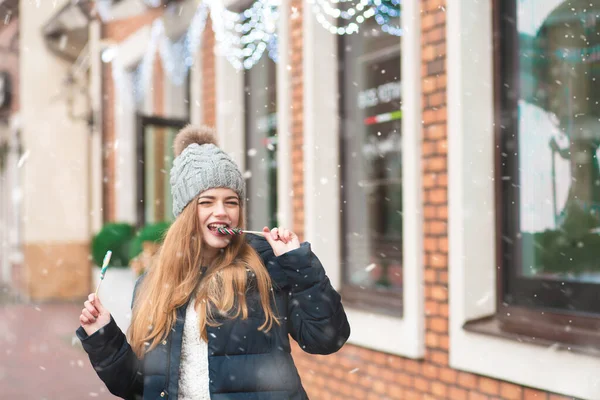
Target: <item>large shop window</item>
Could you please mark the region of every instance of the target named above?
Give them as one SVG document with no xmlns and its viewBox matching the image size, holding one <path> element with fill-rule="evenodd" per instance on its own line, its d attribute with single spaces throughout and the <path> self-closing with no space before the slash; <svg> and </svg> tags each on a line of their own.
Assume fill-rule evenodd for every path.
<svg viewBox="0 0 600 400">
<path fill-rule="evenodd" d="M 502 330 L 535 340 L 543 339 L 585 347 L 600 347 L 600 213 L 600 34 L 600 2 L 585 0 L 514 0 L 495 2 L 499 8 L 498 26 L 500 30 L 496 65 L 499 78 L 496 85 L 499 114 L 497 118 L 498 137 L 500 142 L 498 158 L 499 216 L 501 231 L 497 239 L 500 262 L 498 308 Z"/>
<path fill-rule="evenodd" d="M 402 311 L 402 211 L 401 92 L 401 44 L 398 37 L 384 33 L 375 19 L 371 18 L 363 23 L 359 33 L 348 35 L 340 35 L 338 44 L 340 97 L 340 150 L 342 187 L 341 194 L 343 253 L 342 296 L 351 307 L 398 316 Z M 381 1 L 383 5 L 392 10 L 392 22 L 399 25 L 398 1 Z M 359 2 L 340 3 L 341 7 L 355 8 Z"/>
<path fill-rule="evenodd" d="M 249 229 L 260 230 L 266 225 L 273 227 L 278 225 L 277 212 L 277 156 L 276 63 L 265 53 L 255 66 L 245 71 L 244 78 L 245 133 L 246 149 L 246 168 L 249 172 L 247 180 L 247 186 L 248 210 L 247 217 Z"/>
</svg>

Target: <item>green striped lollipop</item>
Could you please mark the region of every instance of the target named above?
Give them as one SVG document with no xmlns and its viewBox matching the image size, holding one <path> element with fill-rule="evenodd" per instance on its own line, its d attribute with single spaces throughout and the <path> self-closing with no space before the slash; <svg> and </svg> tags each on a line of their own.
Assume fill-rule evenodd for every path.
<svg viewBox="0 0 600 400">
<path fill-rule="evenodd" d="M 100 274 L 100 281 L 96 289 L 95 294 L 97 296 L 100 285 L 102 282 L 104 278 L 106 271 L 108 268 L 110 260 L 112 255 L 112 251 L 108 250 L 104 257 L 102 266 Z"/>
<path fill-rule="evenodd" d="M 217 231 L 222 234 L 227 235 L 240 235 L 244 233 L 250 233 L 264 236 L 264 232 L 255 231 L 243 230 L 240 228 L 217 228 Z"/>
</svg>

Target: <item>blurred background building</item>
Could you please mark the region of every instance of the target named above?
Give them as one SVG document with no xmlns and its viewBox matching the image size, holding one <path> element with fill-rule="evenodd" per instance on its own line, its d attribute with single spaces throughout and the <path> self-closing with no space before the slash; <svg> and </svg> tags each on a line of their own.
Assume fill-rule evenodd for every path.
<svg viewBox="0 0 600 400">
<path fill-rule="evenodd" d="M 310 398 L 402 399 L 419 398 L 454 399 L 600 399 L 600 289 L 600 144 L 598 84 L 600 77 L 599 1 L 593 0 L 352 0 L 161 0 L 0 0 L 0 225 L 0 279 L 28 302 L 81 300 L 93 289 L 95 269 L 89 243 L 107 224 L 122 223 L 137 229 L 172 220 L 168 179 L 174 134 L 187 123 L 215 126 L 222 146 L 235 157 L 247 178 L 249 228 L 286 225 L 312 243 L 335 287 L 341 292 L 353 328 L 349 344 L 334 356 L 316 357 L 293 350 Z"/>
</svg>

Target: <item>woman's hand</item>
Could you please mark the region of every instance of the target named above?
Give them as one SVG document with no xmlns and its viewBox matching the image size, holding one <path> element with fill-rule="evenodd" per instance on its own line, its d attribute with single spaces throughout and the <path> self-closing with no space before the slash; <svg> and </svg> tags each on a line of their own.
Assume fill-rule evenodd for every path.
<svg viewBox="0 0 600 400">
<path fill-rule="evenodd" d="M 88 300 L 84 302 L 84 307 L 79 318 L 81 325 L 87 334 L 91 335 L 109 323 L 111 318 L 109 311 L 105 309 L 99 299 L 93 293 L 88 296 Z"/>
<path fill-rule="evenodd" d="M 298 238 L 296 234 L 287 229 L 281 227 L 277 228 L 270 229 L 267 227 L 263 227 L 263 232 L 266 239 L 271 246 L 276 256 L 279 256 L 292 250 L 300 248 L 300 243 Z"/>
</svg>

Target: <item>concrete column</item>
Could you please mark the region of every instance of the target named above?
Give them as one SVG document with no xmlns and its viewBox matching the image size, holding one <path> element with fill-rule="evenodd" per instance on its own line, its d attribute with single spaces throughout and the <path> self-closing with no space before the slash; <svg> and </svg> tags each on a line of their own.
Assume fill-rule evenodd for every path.
<svg viewBox="0 0 600 400">
<path fill-rule="evenodd" d="M 42 27 L 52 15 L 66 3 L 20 1 L 20 89 L 23 145 L 26 156 L 21 166 L 23 179 L 23 208 L 24 296 L 37 301 L 56 299 L 80 299 L 90 292 L 90 268 L 89 253 L 90 231 L 88 213 L 88 128 L 84 120 L 74 121 L 69 116 L 65 99 L 67 89 L 63 83 L 71 65 L 50 52 L 43 41 Z M 86 105 L 86 98 L 75 98 L 74 105 Z M 77 108 L 76 113 L 80 114 L 82 110 Z"/>
</svg>

